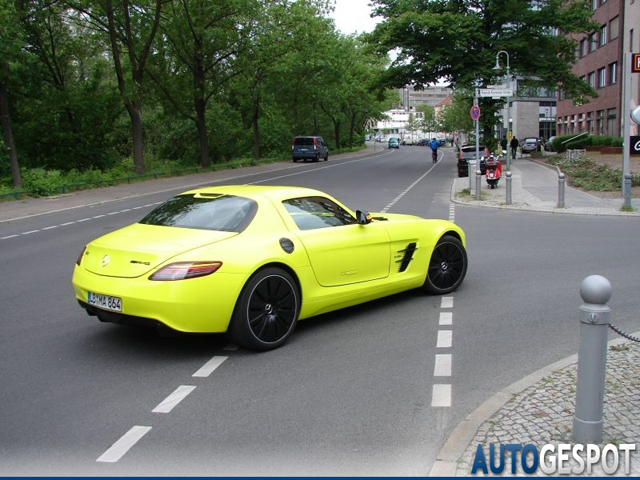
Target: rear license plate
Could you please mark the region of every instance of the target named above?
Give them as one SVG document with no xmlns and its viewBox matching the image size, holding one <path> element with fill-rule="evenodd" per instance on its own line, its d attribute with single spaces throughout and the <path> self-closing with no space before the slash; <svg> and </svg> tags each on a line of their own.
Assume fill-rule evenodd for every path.
<svg viewBox="0 0 640 480">
<path fill-rule="evenodd" d="M 89 304 L 103 309 L 120 312 L 122 311 L 122 299 L 118 297 L 114 297 L 105 295 L 88 292 L 88 302 Z"/>
</svg>

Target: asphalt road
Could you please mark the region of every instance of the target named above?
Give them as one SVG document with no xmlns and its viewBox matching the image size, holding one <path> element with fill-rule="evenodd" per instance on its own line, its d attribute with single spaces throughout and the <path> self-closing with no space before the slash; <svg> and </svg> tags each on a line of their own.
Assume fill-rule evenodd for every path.
<svg viewBox="0 0 640 480">
<path fill-rule="evenodd" d="M 453 206 L 449 197 L 456 166 L 450 150 L 443 150 L 444 160 L 433 166 L 425 148 L 407 147 L 311 164 L 285 164 L 268 172 L 239 174 L 221 183 L 253 183 L 303 185 L 327 191 L 355 209 L 409 213 L 453 220 L 467 232 L 470 264 L 465 284 L 451 296 L 453 306 L 445 306 L 441 298 L 411 292 L 301 322 L 291 340 L 280 350 L 259 354 L 231 348 L 221 335 L 159 337 L 150 332 L 102 324 L 87 315 L 76 304 L 70 282 L 73 264 L 88 240 L 137 220 L 172 193 L 166 192 L 0 223 L 1 306 L 0 367 L 0 475 L 330 475 L 359 476 L 425 475 L 444 441 L 455 426 L 487 397 L 532 371 L 576 352 L 578 343 L 579 281 L 593 273 L 603 274 L 613 282 L 612 323 L 637 332 L 637 291 L 640 280 L 636 242 L 640 229 L 637 219 L 557 215 Z M 451 406 L 434 407 L 433 384 L 451 384 Z M 435 377 L 436 355 L 451 355 L 451 377 Z M 181 387 L 189 394 L 162 414 L 165 399 Z M 439 331 L 451 331 L 452 347 L 437 347 Z M 220 365 L 207 376 L 193 376 L 213 358 Z M 129 432 L 141 434 L 138 442 L 127 447 L 115 442 L 130 440 Z M 451 313 L 452 326 L 441 326 L 442 312 Z"/>
</svg>

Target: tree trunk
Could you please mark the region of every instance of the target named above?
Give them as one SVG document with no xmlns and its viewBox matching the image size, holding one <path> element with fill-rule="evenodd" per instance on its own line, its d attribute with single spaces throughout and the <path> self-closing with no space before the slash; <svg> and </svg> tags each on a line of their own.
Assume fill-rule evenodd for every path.
<svg viewBox="0 0 640 480">
<path fill-rule="evenodd" d="M 200 153 L 200 165 L 204 168 L 210 167 L 211 163 L 209 151 L 208 136 L 205 114 L 206 107 L 205 106 L 205 102 L 203 98 L 199 98 L 195 100 L 196 118 L 196 124 L 198 133 Z"/>
<path fill-rule="evenodd" d="M 254 158 L 257 162 L 261 157 L 260 145 L 260 141 L 259 118 L 260 100 L 258 97 L 253 103 L 252 123 L 253 135 L 254 154 Z"/>
<path fill-rule="evenodd" d="M 12 175 L 13 185 L 16 188 L 22 188 L 22 183 L 17 154 L 11 126 L 8 97 L 8 77 L 9 69 L 8 62 L 4 61 L 2 65 L 2 71 L 0 74 L 0 123 L 2 127 L 5 146 L 8 150 Z"/>
<path fill-rule="evenodd" d="M 141 108 L 140 102 L 125 102 L 126 108 L 131 120 L 132 130 L 133 155 L 134 169 L 137 174 L 143 174 L 145 170 L 144 159 L 143 154 L 144 150 L 143 135 L 143 128 Z"/>
<path fill-rule="evenodd" d="M 339 150 L 341 145 L 340 142 L 340 120 L 333 119 L 335 140 L 336 149 Z"/>
</svg>

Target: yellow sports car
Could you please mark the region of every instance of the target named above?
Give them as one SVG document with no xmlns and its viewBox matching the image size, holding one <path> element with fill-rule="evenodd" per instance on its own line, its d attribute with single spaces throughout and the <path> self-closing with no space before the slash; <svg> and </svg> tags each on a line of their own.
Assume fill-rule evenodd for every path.
<svg viewBox="0 0 640 480">
<path fill-rule="evenodd" d="M 369 214 L 359 210 L 354 212 L 327 194 L 307 188 L 263 186 L 222 186 L 203 188 L 182 193 L 160 205 L 139 222 L 100 237 L 87 245 L 77 259 L 72 280 L 77 300 L 84 309 L 104 322 L 140 324 L 186 332 L 226 332 L 232 341 L 248 349 L 267 350 L 281 346 L 292 333 L 298 320 L 368 301 L 410 289 L 421 288 L 432 294 L 447 294 L 462 284 L 467 268 L 466 240 L 462 229 L 448 221 L 398 214 Z"/>
</svg>

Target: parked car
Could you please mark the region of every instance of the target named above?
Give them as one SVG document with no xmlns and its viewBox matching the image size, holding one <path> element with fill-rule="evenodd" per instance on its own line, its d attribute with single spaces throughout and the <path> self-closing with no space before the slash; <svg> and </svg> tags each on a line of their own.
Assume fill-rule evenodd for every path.
<svg viewBox="0 0 640 480">
<path fill-rule="evenodd" d="M 553 144 L 553 142 L 556 137 L 554 136 L 552 136 L 545 142 L 544 147 L 545 151 L 555 152 L 555 147 Z"/>
<path fill-rule="evenodd" d="M 299 160 L 310 160 L 318 162 L 320 158 L 327 162 L 329 154 L 328 146 L 321 136 L 295 136 L 292 141 L 292 156 L 293 162 L 297 162 Z"/>
<path fill-rule="evenodd" d="M 529 153 L 535 151 L 540 151 L 540 140 L 536 137 L 525 137 L 520 144 L 521 145 L 521 149 L 523 153 Z"/>
<path fill-rule="evenodd" d="M 388 148 L 390 149 L 392 148 L 399 149 L 400 143 L 399 139 L 394 137 L 390 137 L 388 141 Z"/>
<path fill-rule="evenodd" d="M 463 145 L 459 150 L 457 159 L 458 177 L 468 177 L 468 161 L 476 159 L 476 145 Z M 480 159 L 480 169 L 483 176 L 486 172 L 486 159 L 489 155 L 489 149 L 484 145 L 479 145 Z"/>
</svg>

